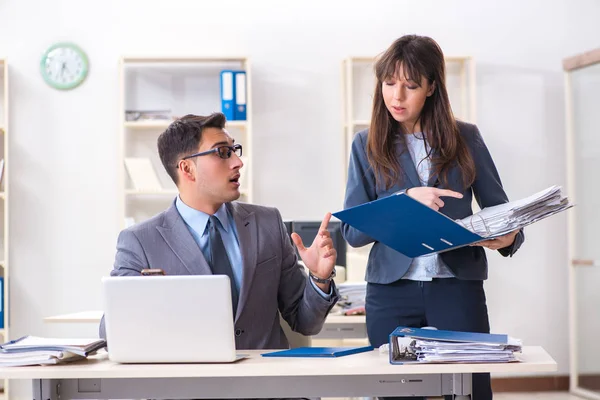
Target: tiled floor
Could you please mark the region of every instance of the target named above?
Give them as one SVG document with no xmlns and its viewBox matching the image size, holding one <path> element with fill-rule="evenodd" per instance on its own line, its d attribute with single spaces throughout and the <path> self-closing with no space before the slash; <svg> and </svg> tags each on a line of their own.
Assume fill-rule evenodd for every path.
<svg viewBox="0 0 600 400">
<path fill-rule="evenodd" d="M 494 400 L 531 400 L 535 399 L 554 400 L 581 400 L 581 398 L 570 394 L 566 392 L 538 392 L 536 393 L 502 393 L 494 394 Z"/>
<path fill-rule="evenodd" d="M 582 398 L 572 395 L 566 392 L 528 392 L 526 393 L 495 393 L 493 397 L 496 400 L 542 400 L 540 399 L 549 400 L 582 400 Z M 349 399 L 345 398 L 323 398 L 323 400 L 361 400 L 365 398 L 353 398 Z M 443 399 L 438 397 L 433 397 L 428 400 L 438 400 Z"/>
<path fill-rule="evenodd" d="M 540 399 L 549 400 L 583 400 L 579 397 L 577 397 L 566 392 L 528 392 L 526 393 L 495 393 L 493 397 L 496 400 L 542 400 Z M 438 400 L 438 398 L 430 398 L 430 400 Z"/>
</svg>

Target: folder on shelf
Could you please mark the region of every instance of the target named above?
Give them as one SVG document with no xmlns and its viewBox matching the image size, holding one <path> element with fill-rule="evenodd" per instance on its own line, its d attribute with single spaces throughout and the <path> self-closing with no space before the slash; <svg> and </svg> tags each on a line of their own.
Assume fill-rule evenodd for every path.
<svg viewBox="0 0 600 400">
<path fill-rule="evenodd" d="M 471 332 L 416 328 L 401 326 L 395 329 L 389 336 L 389 360 L 391 364 L 420 363 L 483 363 L 511 362 L 518 361 L 515 353 L 521 352 L 522 348 L 521 340 L 513 338 L 504 334 L 491 334 Z"/>
<path fill-rule="evenodd" d="M 141 191 L 161 191 L 162 187 L 152 166 L 151 161 L 147 158 L 125 158 L 124 160 L 126 168 L 133 184 L 134 188 Z"/>
<path fill-rule="evenodd" d="M 364 352 L 373 351 L 373 346 L 365 346 L 363 347 L 300 347 L 286 350 L 271 352 L 262 354 L 263 357 L 305 357 L 328 358 L 339 357 Z"/>
<path fill-rule="evenodd" d="M 4 174 L 4 167 L 5 161 L 6 160 L 2 159 L 0 161 L 0 185 L 1 185 L 3 180 Z"/>
<path fill-rule="evenodd" d="M 335 213 L 333 216 L 384 244 L 405 255 L 412 258 L 435 252 L 439 252 L 468 245 L 485 239 L 444 215 L 426 206 L 402 192 Z"/>
<path fill-rule="evenodd" d="M 234 120 L 235 95 L 234 76 L 235 72 L 230 70 L 223 70 L 220 74 L 221 103 L 222 111 L 228 121 L 230 120 Z"/>
<path fill-rule="evenodd" d="M 246 120 L 247 116 L 246 109 L 247 101 L 246 78 L 246 71 L 235 71 L 235 103 L 234 120 Z"/>
<path fill-rule="evenodd" d="M 4 329 L 4 277 L 0 277 L 0 329 Z"/>
</svg>

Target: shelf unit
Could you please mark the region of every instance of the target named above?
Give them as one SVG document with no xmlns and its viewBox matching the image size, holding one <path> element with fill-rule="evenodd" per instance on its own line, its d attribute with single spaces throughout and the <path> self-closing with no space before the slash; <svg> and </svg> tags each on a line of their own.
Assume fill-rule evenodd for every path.
<svg viewBox="0 0 600 400">
<path fill-rule="evenodd" d="M 374 88 L 376 80 L 373 68 L 375 57 L 365 56 L 354 56 L 343 59 L 341 72 L 343 127 L 343 154 L 342 179 L 346 183 L 348 166 L 354 135 L 360 131 L 369 128 Z M 456 118 L 467 122 L 475 123 L 476 118 L 475 71 L 475 60 L 469 56 L 458 56 L 456 57 L 446 57 L 446 85 L 454 114 Z M 371 245 L 359 249 L 349 248 L 347 275 L 349 280 L 363 279 L 366 263 Z"/>
<path fill-rule="evenodd" d="M 0 176 L 0 203 L 2 204 L 0 218 L 2 224 L 0 244 L 0 275 L 3 279 L 3 284 L 1 288 L 3 319 L 3 324 L 0 328 L 0 339 L 3 342 L 10 340 L 9 329 L 9 250 L 9 171 L 8 146 L 9 124 L 9 98 L 8 65 L 6 59 L 0 59 L 0 146 L 1 160 L 3 160 Z M 0 381 L 4 394 L 4 398 L 8 398 L 8 380 Z"/>
<path fill-rule="evenodd" d="M 241 171 L 241 194 L 240 201 L 252 202 L 252 146 L 252 128 L 251 71 L 249 59 L 242 57 L 123 57 L 120 61 L 120 105 L 119 172 L 119 224 L 121 228 L 132 222 L 138 223 L 166 209 L 178 193 L 175 185 L 164 169 L 160 161 L 156 145 L 157 138 L 169 125 L 173 120 L 186 114 L 206 115 L 221 111 L 220 72 L 225 69 L 244 70 L 246 74 L 247 119 L 227 121 L 226 128 L 236 141 L 243 145 L 243 167 Z M 149 159 L 153 170 L 161 187 L 135 188 L 125 166 L 126 157 L 145 158 Z M 171 119 L 129 121 L 126 117 L 127 110 L 164 110 Z"/>
</svg>

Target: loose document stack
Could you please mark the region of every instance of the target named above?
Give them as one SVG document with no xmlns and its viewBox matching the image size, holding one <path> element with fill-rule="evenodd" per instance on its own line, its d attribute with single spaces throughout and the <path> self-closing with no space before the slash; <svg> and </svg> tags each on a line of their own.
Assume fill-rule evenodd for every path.
<svg viewBox="0 0 600 400">
<path fill-rule="evenodd" d="M 349 281 L 338 284 L 337 286 L 340 298 L 337 303 L 336 306 L 340 314 L 347 315 L 365 314 L 366 282 L 347 282 Z"/>
<path fill-rule="evenodd" d="M 420 363 L 495 363 L 516 362 L 520 360 L 514 353 L 520 353 L 522 348 L 521 341 L 506 335 L 425 329 L 405 327 L 400 326 L 390 336 L 390 364 Z"/>
<path fill-rule="evenodd" d="M 57 364 L 81 360 L 96 353 L 97 351 L 106 347 L 106 341 L 103 339 L 72 339 L 44 338 L 32 336 L 26 336 L 0 345 L 0 367 L 5 366 L 15 366 L 38 365 Z"/>
<path fill-rule="evenodd" d="M 573 207 L 573 204 L 569 202 L 568 198 L 562 194 L 561 187 L 555 185 L 530 196 L 522 199 L 486 208 L 473 215 L 460 220 L 461 224 L 472 232 L 480 236 L 488 238 L 501 236 Z"/>
</svg>

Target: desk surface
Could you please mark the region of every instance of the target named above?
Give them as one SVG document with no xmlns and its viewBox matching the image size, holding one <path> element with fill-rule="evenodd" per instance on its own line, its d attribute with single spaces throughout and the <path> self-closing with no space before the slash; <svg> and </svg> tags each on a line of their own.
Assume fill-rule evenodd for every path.
<svg viewBox="0 0 600 400">
<path fill-rule="evenodd" d="M 74 313 L 52 316 L 44 318 L 44 322 L 53 323 L 99 323 L 103 314 L 102 310 L 94 310 L 90 311 L 86 311 Z M 329 315 L 324 323 L 329 324 L 365 324 L 365 316 L 363 315 L 352 316 L 336 315 Z"/>
<path fill-rule="evenodd" d="M 557 370 L 557 363 L 540 346 L 525 346 L 520 357 L 524 362 L 489 364 L 422 364 L 390 365 L 387 354 L 380 354 L 378 350 L 336 358 L 282 358 L 260 357 L 266 350 L 239 351 L 250 357 L 234 363 L 218 364 L 120 364 L 109 361 L 106 353 L 91 357 L 87 360 L 54 366 L 6 367 L 0 368 L 0 378 L 11 379 L 96 379 L 119 378 L 198 378 L 271 377 L 330 376 L 375 376 L 405 374 L 450 374 L 484 372 L 516 373 L 539 372 L 552 372 Z"/>
</svg>

